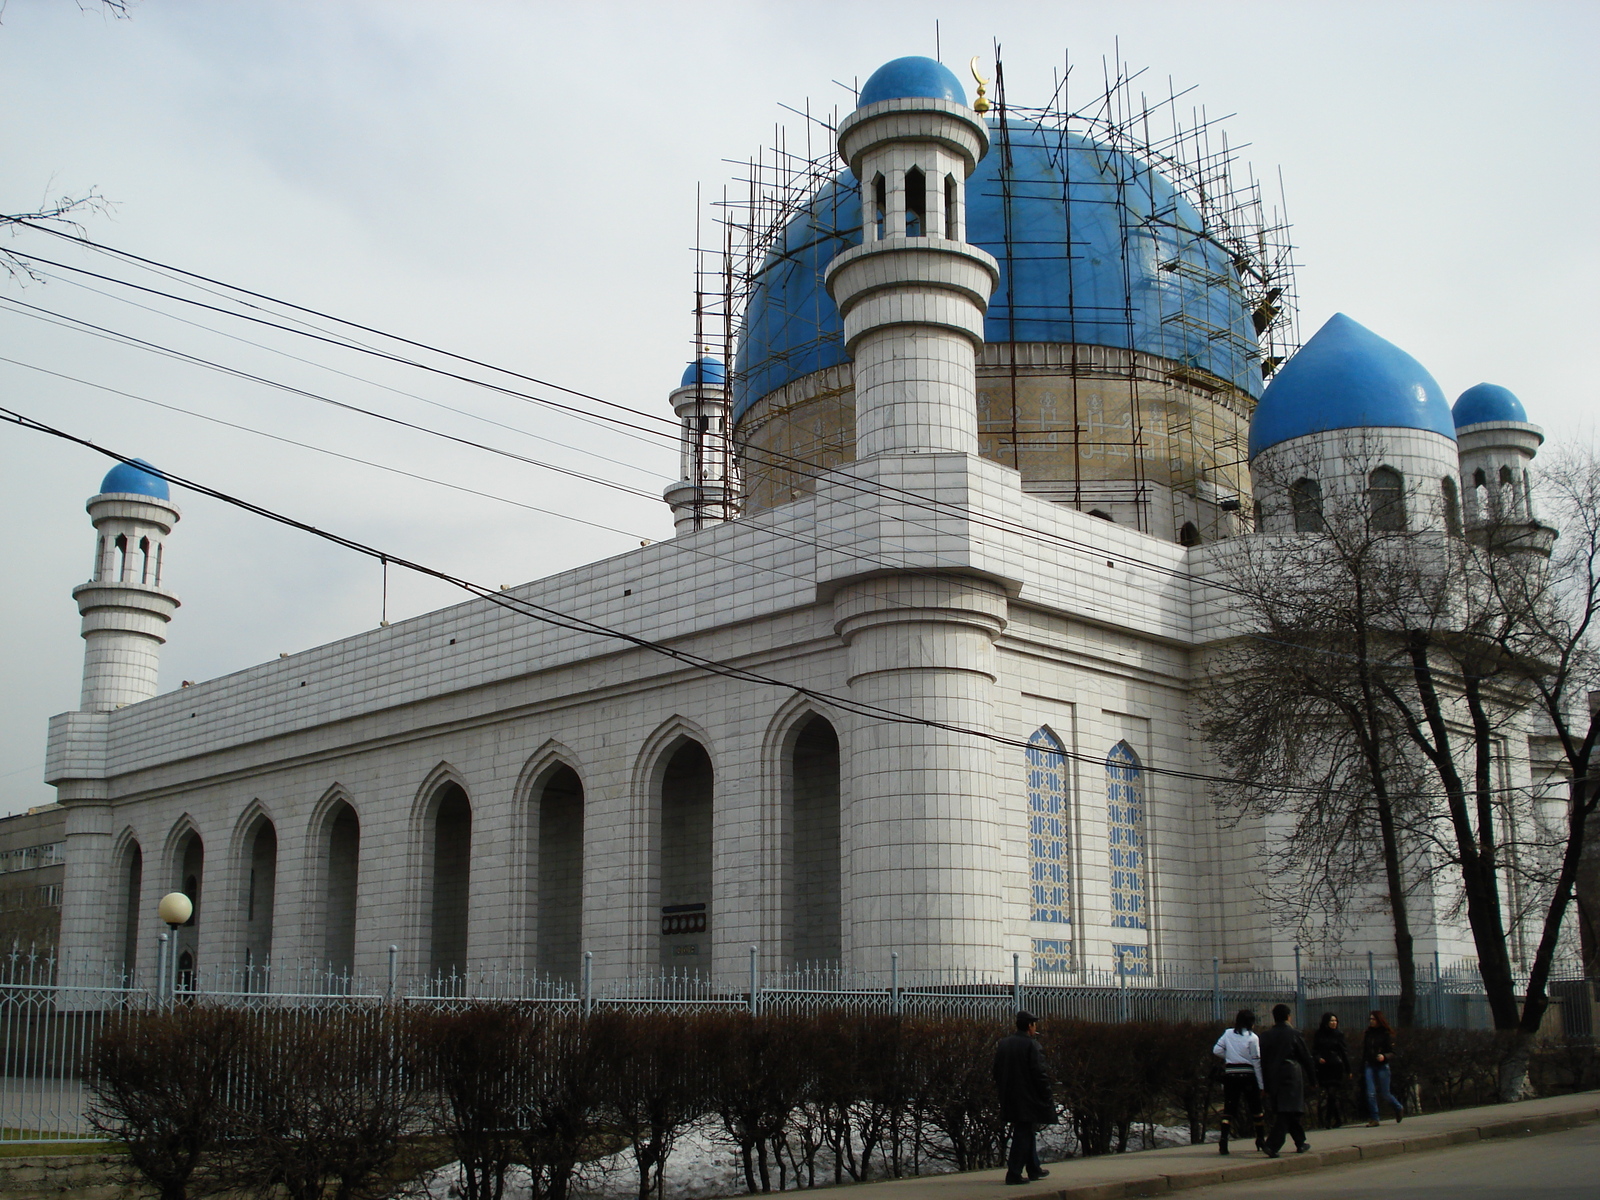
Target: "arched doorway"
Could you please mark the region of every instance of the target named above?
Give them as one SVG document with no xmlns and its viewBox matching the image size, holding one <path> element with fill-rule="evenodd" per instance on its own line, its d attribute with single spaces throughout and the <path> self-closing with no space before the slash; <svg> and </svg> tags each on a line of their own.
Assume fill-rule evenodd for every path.
<svg viewBox="0 0 1600 1200">
<path fill-rule="evenodd" d="M 713 768 L 707 752 L 699 742 L 684 737 L 672 749 L 661 776 L 659 806 L 658 868 L 660 913 L 660 964 L 666 970 L 710 971 L 712 947 L 712 850 Z"/>
<path fill-rule="evenodd" d="M 472 810 L 467 794 L 458 784 L 450 783 L 443 786 L 435 796 L 431 826 L 432 840 L 430 968 L 435 977 L 447 978 L 464 973 L 467 968 L 472 828 Z"/>
<path fill-rule="evenodd" d="M 548 774 L 536 795 L 536 817 L 535 964 L 538 972 L 559 979 L 576 980 L 580 970 L 583 903 L 584 789 L 577 772 L 563 764 Z"/>
<path fill-rule="evenodd" d="M 135 984 L 138 963 L 139 923 L 142 889 L 142 851 L 138 841 L 130 841 L 122 852 L 117 875 L 119 882 L 116 898 L 118 906 L 118 937 L 122 976 L 127 986 Z"/>
<path fill-rule="evenodd" d="M 321 841 L 324 861 L 324 922 L 322 956 L 331 975 L 346 976 L 354 971 L 360 837 L 360 824 L 356 812 L 348 802 L 339 800 L 327 814 Z"/>
<path fill-rule="evenodd" d="M 178 929 L 170 953 L 174 954 L 180 986 L 184 990 L 193 990 L 194 975 L 198 968 L 201 947 L 202 889 L 204 878 L 204 842 L 196 831 L 190 829 L 179 840 L 173 860 L 173 890 L 184 892 L 194 907 L 188 921 Z"/>
<path fill-rule="evenodd" d="M 244 966 L 252 973 L 254 986 L 264 989 L 266 985 L 265 973 L 271 961 L 275 900 L 277 857 L 277 836 L 272 820 L 262 816 L 255 821 L 245 839 Z"/>
<path fill-rule="evenodd" d="M 832 725 L 821 716 L 812 716 L 794 734 L 788 757 L 790 852 L 788 880 L 792 960 L 795 964 L 838 964 L 842 954 L 840 763 L 839 739 Z"/>
</svg>

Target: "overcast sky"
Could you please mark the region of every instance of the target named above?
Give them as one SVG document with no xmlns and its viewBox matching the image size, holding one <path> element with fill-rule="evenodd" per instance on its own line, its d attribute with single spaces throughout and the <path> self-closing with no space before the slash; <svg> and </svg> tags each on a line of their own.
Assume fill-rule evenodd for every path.
<svg viewBox="0 0 1600 1200">
<path fill-rule="evenodd" d="M 1000 43 L 1012 102 L 1043 104 L 1065 54 L 1088 80 L 1117 49 L 1159 92 L 1186 85 L 1266 177 L 1281 167 L 1297 245 L 1303 334 L 1341 310 L 1418 356 L 1451 397 L 1485 379 L 1512 387 L 1553 440 L 1593 437 L 1596 263 L 1599 6 L 1589 3 L 982 3 L 456 3 L 143 0 L 121 21 L 70 0 L 8 0 L 0 21 L 0 213 L 35 210 L 46 198 L 98 189 L 115 207 L 85 220 L 92 239 L 636 407 L 663 406 L 691 349 L 696 184 L 712 196 L 788 116 L 778 105 L 850 105 L 841 87 L 894 56 L 934 53 L 937 17 L 945 62 L 956 66 Z M 309 522 L 492 585 L 534 579 L 671 533 L 664 505 L 330 408 L 325 404 L 0 310 L 0 357 L 1 403 Z M 671 451 L 478 389 L 246 326 L 155 299 L 102 296 L 51 268 L 49 281 L 0 283 L 0 294 L 316 392 L 659 494 L 677 464 Z M 90 575 L 93 535 L 83 508 L 110 463 L 90 451 L 0 425 L 0 497 L 10 544 L 0 562 L 0 814 L 53 799 L 40 780 L 47 717 L 77 707 L 82 649 L 71 589 Z M 163 691 L 377 625 L 381 579 L 371 562 L 195 495 L 177 494 L 184 516 L 167 549 L 168 582 L 182 599 L 163 658 Z M 131 394 L 501 497 L 481 498 L 156 408 Z M 454 601 L 443 585 L 392 576 L 391 619 Z M 106 260 L 32 233 L 7 244 L 102 272 Z"/>
</svg>

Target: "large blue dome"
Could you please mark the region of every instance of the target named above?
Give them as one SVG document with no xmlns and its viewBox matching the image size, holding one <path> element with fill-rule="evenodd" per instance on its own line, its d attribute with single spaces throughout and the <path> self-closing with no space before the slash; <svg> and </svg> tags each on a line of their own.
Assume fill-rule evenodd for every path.
<svg viewBox="0 0 1600 1200">
<path fill-rule="evenodd" d="M 1464 391 L 1453 406 L 1453 423 L 1456 428 L 1487 422 L 1527 423 L 1528 418 L 1521 402 L 1510 390 L 1498 385 L 1481 383 Z"/>
<path fill-rule="evenodd" d="M 985 316 L 987 342 L 1091 344 L 1140 350 L 1210 372 L 1255 397 L 1262 385 L 1252 318 L 1230 254 L 1204 234 L 1203 220 L 1168 180 L 1145 164 L 1086 138 L 1012 120 L 1002 129 L 991 120 L 992 148 L 968 181 L 967 239 L 998 258 L 1001 280 Z M 735 365 L 735 420 L 758 398 L 809 373 L 845 362 L 840 318 L 822 283 L 823 270 L 837 253 L 860 242 L 860 195 L 854 176 L 847 171 L 825 186 L 789 224 L 758 275 Z M 1002 186 L 1001 164 L 1009 154 L 1012 166 Z"/>
<path fill-rule="evenodd" d="M 99 488 L 101 494 L 127 494 L 142 495 L 165 501 L 170 499 L 167 481 L 158 473 L 159 469 L 141 459 L 135 459 L 132 464 L 120 462 L 106 474 Z"/>
<path fill-rule="evenodd" d="M 1261 451 L 1296 437 L 1333 430 L 1363 428 L 1409 428 L 1435 432 L 1454 439 L 1455 426 L 1449 406 L 1437 382 L 1416 359 L 1340 312 L 1334 316 L 1279 370 L 1263 394 L 1251 421 L 1248 453 L 1252 461 Z"/>
<path fill-rule="evenodd" d="M 876 70 L 863 86 L 858 98 L 858 108 L 887 99 L 909 98 L 929 98 L 966 104 L 966 96 L 960 82 L 950 70 L 935 60 L 919 56 L 909 56 L 892 60 Z"/>
</svg>

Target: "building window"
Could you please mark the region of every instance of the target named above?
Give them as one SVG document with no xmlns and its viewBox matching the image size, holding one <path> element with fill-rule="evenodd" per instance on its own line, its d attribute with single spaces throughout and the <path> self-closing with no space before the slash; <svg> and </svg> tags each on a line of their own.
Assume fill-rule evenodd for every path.
<svg viewBox="0 0 1600 1200">
<path fill-rule="evenodd" d="M 906 224 L 905 232 L 907 236 L 918 237 L 924 235 L 927 227 L 926 216 L 926 183 L 924 173 L 918 168 L 912 167 L 905 174 Z"/>
<path fill-rule="evenodd" d="M 1185 522 L 1180 529 L 1178 541 L 1183 546 L 1192 548 L 1201 545 L 1201 536 L 1197 527 L 1194 522 Z"/>
<path fill-rule="evenodd" d="M 1447 532 L 1453 536 L 1460 536 L 1462 532 L 1459 497 L 1456 483 L 1453 477 L 1446 476 L 1441 479 L 1441 488 L 1444 520 Z"/>
<path fill-rule="evenodd" d="M 885 177 L 880 173 L 875 176 L 873 181 L 874 205 L 874 219 L 875 239 L 881 240 L 884 235 L 884 227 L 887 204 L 887 191 Z"/>
<path fill-rule="evenodd" d="M 1302 477 L 1290 486 L 1290 498 L 1295 532 L 1321 532 L 1324 528 L 1322 492 L 1319 481 Z"/>
<path fill-rule="evenodd" d="M 1066 758 L 1060 742 L 1048 729 L 1040 728 L 1030 738 L 1026 749 L 1031 899 L 1031 921 L 1064 926 L 1071 925 L 1069 822 L 1066 783 Z"/>
<path fill-rule="evenodd" d="M 1404 531 L 1407 526 L 1404 498 L 1403 479 L 1399 472 L 1390 467 L 1380 466 L 1372 471 L 1369 477 L 1368 496 L 1371 512 L 1373 528 L 1380 531 Z"/>
<path fill-rule="evenodd" d="M 952 174 L 945 177 L 945 236 L 953 241 L 959 238 L 958 210 L 959 200 L 958 186 Z"/>
<path fill-rule="evenodd" d="M 1146 929 L 1146 832 L 1142 768 L 1136 755 L 1124 740 L 1110 750 L 1106 763 L 1108 810 L 1108 830 L 1111 882 L 1112 925 L 1117 928 Z"/>
</svg>

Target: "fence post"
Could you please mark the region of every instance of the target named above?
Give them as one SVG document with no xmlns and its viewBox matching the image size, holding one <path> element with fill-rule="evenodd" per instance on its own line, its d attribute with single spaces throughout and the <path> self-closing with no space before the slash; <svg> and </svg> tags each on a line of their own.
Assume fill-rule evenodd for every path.
<svg viewBox="0 0 1600 1200">
<path fill-rule="evenodd" d="M 1373 953 L 1370 949 L 1367 953 L 1368 975 L 1368 989 L 1369 1011 L 1378 1009 L 1377 996 L 1377 988 L 1375 974 Z"/>
<path fill-rule="evenodd" d="M 1117 954 L 1117 967 L 1119 983 L 1119 1021 L 1125 1023 L 1128 1019 L 1128 1011 L 1126 991 L 1126 950 Z"/>
<path fill-rule="evenodd" d="M 1223 1011 L 1220 984 L 1219 958 L 1213 955 L 1212 1018 L 1214 1022 L 1222 1020 Z"/>
<path fill-rule="evenodd" d="M 755 1016 L 758 1011 L 758 947 L 752 944 L 749 949 L 750 1013 Z"/>
<path fill-rule="evenodd" d="M 590 1016 L 592 1011 L 592 973 L 593 951 L 585 951 L 583 955 L 582 974 L 582 1008 L 583 1014 L 586 1018 Z"/>
<path fill-rule="evenodd" d="M 388 948 L 388 977 L 386 993 L 386 1000 L 392 1003 L 396 999 L 397 993 L 398 967 L 398 957 L 399 949 L 397 945 L 391 944 Z"/>
<path fill-rule="evenodd" d="M 1306 1019 L 1306 997 L 1301 965 L 1301 946 L 1296 943 L 1294 950 L 1296 983 L 1295 987 L 1296 997 L 1296 1018 L 1303 1024 Z"/>
<path fill-rule="evenodd" d="M 892 1011 L 893 1015 L 899 1015 L 901 1010 L 899 976 L 898 965 L 900 956 L 898 951 L 891 951 L 891 991 Z"/>
<path fill-rule="evenodd" d="M 1436 948 L 1433 954 L 1435 973 L 1435 984 L 1434 988 L 1435 996 L 1433 1020 L 1433 1026 L 1443 1028 L 1446 1023 L 1444 1013 L 1442 979 L 1439 952 Z"/>
<path fill-rule="evenodd" d="M 169 934 L 164 932 L 158 935 L 158 951 L 156 969 L 156 996 L 158 1003 L 165 1001 L 167 973 L 166 962 L 169 938 Z"/>
<path fill-rule="evenodd" d="M 1022 999 L 1022 990 L 1020 980 L 1020 953 L 1013 952 L 1013 992 L 1014 1012 L 1020 1012 L 1024 1010 Z"/>
</svg>

